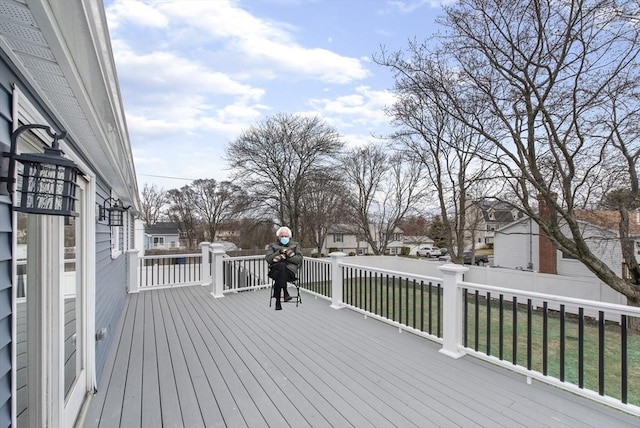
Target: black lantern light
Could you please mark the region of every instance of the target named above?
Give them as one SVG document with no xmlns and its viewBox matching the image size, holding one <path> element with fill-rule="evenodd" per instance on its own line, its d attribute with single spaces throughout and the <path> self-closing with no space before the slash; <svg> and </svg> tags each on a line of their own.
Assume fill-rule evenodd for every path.
<svg viewBox="0 0 640 428">
<path fill-rule="evenodd" d="M 54 133 L 49 126 L 34 124 L 20 126 L 12 133 L 10 153 L 2 153 L 10 158 L 7 178 L 1 179 L 8 182 L 7 187 L 9 193 L 13 193 L 14 175 L 17 161 L 21 163 L 23 167 L 18 173 L 17 181 L 20 195 L 15 198 L 14 210 L 27 213 L 69 216 L 78 217 L 78 213 L 74 211 L 76 198 L 75 197 L 77 186 L 76 181 L 78 174 L 82 175 L 82 173 L 74 162 L 64 157 L 57 141 L 66 137 L 66 130 L 58 134 Z M 18 139 L 21 133 L 32 129 L 44 129 L 53 140 L 51 147 L 44 147 L 44 153 L 36 153 L 16 154 Z"/>
<path fill-rule="evenodd" d="M 107 218 L 109 226 L 123 226 L 124 222 L 123 223 L 124 213 L 132 206 L 124 206 L 121 200 L 112 198 L 110 197 L 104 201 L 104 205 L 100 207 L 100 220 Z"/>
</svg>

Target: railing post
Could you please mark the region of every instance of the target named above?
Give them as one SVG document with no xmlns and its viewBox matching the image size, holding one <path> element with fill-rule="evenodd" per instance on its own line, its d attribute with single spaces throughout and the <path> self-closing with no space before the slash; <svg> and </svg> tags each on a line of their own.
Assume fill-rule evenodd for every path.
<svg viewBox="0 0 640 428">
<path fill-rule="evenodd" d="M 211 294 L 216 298 L 224 297 L 223 290 L 224 285 L 223 282 L 223 257 L 225 253 L 223 244 L 212 243 L 210 246 L 212 254 L 212 290 Z"/>
<path fill-rule="evenodd" d="M 462 275 L 469 270 L 467 267 L 454 264 L 447 264 L 437 267 L 443 274 L 443 346 L 439 351 L 453 358 L 461 358 L 466 352 L 461 352 L 457 346 L 461 343 L 462 333 L 462 293 L 457 284 L 462 281 Z"/>
<path fill-rule="evenodd" d="M 127 251 L 128 257 L 128 293 L 139 293 L 139 269 L 138 256 L 139 250 L 131 249 Z"/>
<path fill-rule="evenodd" d="M 343 285 L 340 264 L 341 259 L 347 255 L 342 252 L 334 252 L 330 253 L 331 261 L 331 268 L 332 290 L 332 301 L 331 308 L 340 309 L 344 307 L 343 298 Z"/>
<path fill-rule="evenodd" d="M 211 283 L 211 268 L 209 260 L 210 260 L 209 254 L 210 248 L 210 242 L 201 242 L 199 245 L 201 252 L 201 276 L 202 286 L 209 286 Z"/>
</svg>

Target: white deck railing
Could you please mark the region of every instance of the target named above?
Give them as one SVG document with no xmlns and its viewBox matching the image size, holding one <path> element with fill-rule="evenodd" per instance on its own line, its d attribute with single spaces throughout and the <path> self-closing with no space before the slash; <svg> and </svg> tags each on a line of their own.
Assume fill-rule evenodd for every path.
<svg viewBox="0 0 640 428">
<path fill-rule="evenodd" d="M 527 380 L 537 379 L 631 413 L 640 416 L 640 346 L 640 335 L 627 327 L 640 319 L 640 308 L 525 291 L 462 281 L 467 267 L 451 264 L 439 266 L 440 278 L 350 264 L 343 253 L 332 253 L 328 259 L 305 258 L 300 274 L 301 289 L 330 301 L 333 309 L 348 308 L 432 340 L 442 344 L 441 352 L 455 359 L 469 354 L 523 374 Z M 264 256 L 227 257 L 221 245 L 202 243 L 201 253 L 158 257 L 137 257 L 137 253 L 131 255 L 130 266 L 137 266 L 139 271 L 130 277 L 130 292 L 161 287 L 194 284 L 210 287 L 212 297 L 221 298 L 228 293 L 264 288 L 271 285 Z M 561 367 L 548 367 L 550 353 L 561 362 Z M 560 326 L 560 331 L 553 331 L 549 326 L 549 320 Z M 576 348 L 566 344 L 566 340 L 577 341 Z M 564 328 L 575 329 L 575 333 L 567 334 Z M 590 348 L 590 357 L 586 358 L 585 346 Z M 565 365 L 567 370 L 577 374 L 565 375 Z"/>
</svg>

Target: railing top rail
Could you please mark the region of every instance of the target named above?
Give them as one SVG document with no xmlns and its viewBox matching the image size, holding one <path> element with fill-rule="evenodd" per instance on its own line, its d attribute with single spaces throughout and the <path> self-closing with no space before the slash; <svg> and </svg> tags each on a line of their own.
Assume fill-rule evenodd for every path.
<svg viewBox="0 0 640 428">
<path fill-rule="evenodd" d="M 266 255 L 239 256 L 236 256 L 232 257 L 228 256 L 225 255 L 225 260 L 255 260 L 264 259 Z M 321 259 L 322 258 L 305 257 L 304 260 L 306 261 L 322 263 L 326 264 L 330 264 L 331 260 L 327 258 Z"/>
<path fill-rule="evenodd" d="M 237 256 L 233 257 L 225 256 L 225 260 L 233 261 L 236 260 L 254 260 L 265 259 L 265 255 L 263 253 L 262 255 L 242 256 Z"/>
<path fill-rule="evenodd" d="M 430 282 L 443 283 L 443 278 L 429 276 L 405 272 L 397 271 L 386 269 L 360 265 L 356 264 L 341 262 L 338 264 L 343 267 L 354 268 L 389 275 L 419 280 Z"/>
<path fill-rule="evenodd" d="M 640 317 L 640 308 L 624 305 L 562 296 L 546 294 L 537 292 L 499 287 L 488 285 L 463 281 L 457 284 L 459 288 L 470 288 L 503 294 L 528 297 L 539 300 L 564 304 L 569 304 L 596 310 L 603 310 L 610 313 L 629 316 Z"/>
<path fill-rule="evenodd" d="M 331 259 L 327 258 L 305 257 L 305 261 L 322 264 L 331 264 Z"/>
<path fill-rule="evenodd" d="M 139 259 L 158 259 L 171 258 L 192 257 L 201 257 L 202 253 L 190 253 L 188 254 L 181 254 L 159 255 L 148 255 L 140 256 Z"/>
</svg>

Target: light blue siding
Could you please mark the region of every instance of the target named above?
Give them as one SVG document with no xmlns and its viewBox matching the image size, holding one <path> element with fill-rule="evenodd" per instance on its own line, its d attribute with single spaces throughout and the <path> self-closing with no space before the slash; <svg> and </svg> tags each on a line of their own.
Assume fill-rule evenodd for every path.
<svg viewBox="0 0 640 428">
<path fill-rule="evenodd" d="M 111 240 L 110 228 L 105 221 L 96 222 L 96 313 L 95 317 L 96 323 L 96 332 L 104 328 L 108 329 L 104 339 L 96 342 L 96 371 L 97 379 L 100 379 L 108 352 L 114 336 L 114 332 L 123 308 L 126 295 L 126 253 L 121 254 L 117 259 L 111 259 Z M 98 180 L 97 185 L 96 201 L 100 203 L 109 197 L 110 189 L 105 182 Z M 101 385 L 97 384 L 100 390 Z"/>
<path fill-rule="evenodd" d="M 0 198 L 0 427 L 9 427 L 11 423 L 11 364 L 12 342 L 11 303 L 12 299 L 11 292 L 12 265 L 11 240 L 12 233 L 11 226 L 11 202 L 9 196 L 3 195 Z"/>
<path fill-rule="evenodd" d="M 6 193 L 6 188 L 4 182 L 0 186 L 0 242 L 0 427 L 11 427 L 12 367 L 12 239 L 13 234 L 11 221 L 12 217 L 11 199 Z M 0 152 L 8 151 L 10 147 L 11 113 L 11 82 L 15 78 L 4 62 L 4 56 L 0 55 Z M 7 166 L 8 159 L 0 157 L 0 162 Z"/>
</svg>

